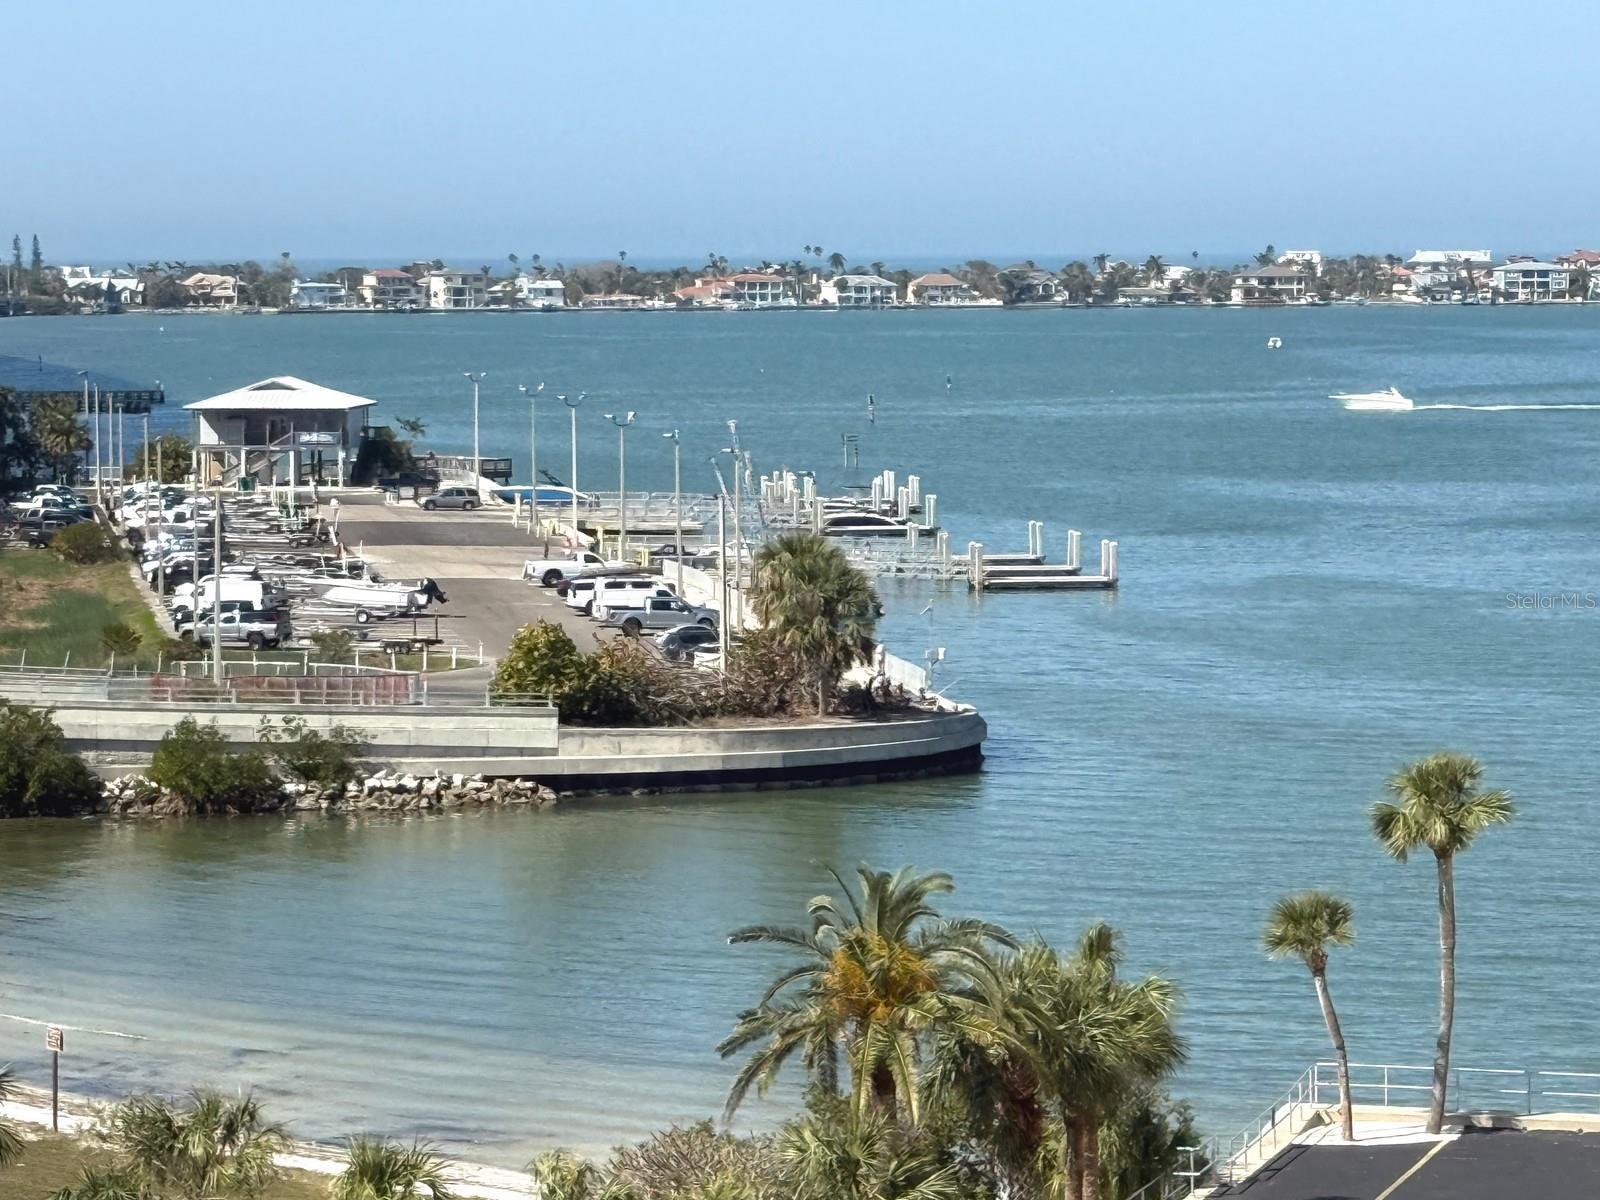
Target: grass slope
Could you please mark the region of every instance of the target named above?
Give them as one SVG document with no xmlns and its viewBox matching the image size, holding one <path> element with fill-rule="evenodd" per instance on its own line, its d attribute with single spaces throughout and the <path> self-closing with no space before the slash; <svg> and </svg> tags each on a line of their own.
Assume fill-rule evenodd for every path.
<svg viewBox="0 0 1600 1200">
<path fill-rule="evenodd" d="M 10 550 L 0 554 L 0 662 L 16 663 L 23 648 L 29 665 L 60 666 L 70 653 L 71 667 L 105 666 L 109 657 L 100 644 L 100 632 L 106 624 L 124 620 L 142 636 L 137 658 L 140 667 L 153 666 L 166 640 L 141 596 L 125 561 L 89 566 L 70 565 L 47 551 Z M 124 655 L 118 666 L 133 666 Z"/>
</svg>

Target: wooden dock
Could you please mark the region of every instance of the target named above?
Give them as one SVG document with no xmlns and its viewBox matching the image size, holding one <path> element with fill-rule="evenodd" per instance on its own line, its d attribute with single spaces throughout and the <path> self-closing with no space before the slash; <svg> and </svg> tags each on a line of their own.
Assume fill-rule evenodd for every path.
<svg viewBox="0 0 1600 1200">
<path fill-rule="evenodd" d="M 1066 590 L 1112 590 L 1118 586 L 1117 541 L 1101 540 L 1099 571 L 1091 575 L 1082 574 L 1081 565 L 1081 534 L 1076 530 L 1069 530 L 1066 562 L 1050 563 L 1044 559 L 1042 522 L 1029 522 L 1029 551 L 1021 553 L 986 554 L 981 543 L 969 543 L 967 573 L 970 588 L 975 591 Z"/>
</svg>

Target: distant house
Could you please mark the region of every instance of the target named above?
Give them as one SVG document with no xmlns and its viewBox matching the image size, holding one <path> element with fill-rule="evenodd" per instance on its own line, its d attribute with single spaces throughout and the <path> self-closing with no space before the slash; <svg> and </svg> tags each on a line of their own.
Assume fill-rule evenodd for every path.
<svg viewBox="0 0 1600 1200">
<path fill-rule="evenodd" d="M 135 306 L 143 303 L 145 286 L 143 281 L 134 276 L 107 271 L 97 271 L 87 266 L 66 266 L 57 268 L 67 292 L 82 302 L 108 308 Z"/>
<path fill-rule="evenodd" d="M 1308 295 L 1312 279 L 1309 273 L 1297 267 L 1274 264 L 1252 268 L 1234 276 L 1230 296 L 1232 302 L 1238 304 L 1271 304 L 1304 302 Z"/>
<path fill-rule="evenodd" d="M 737 307 L 769 308 L 776 307 L 794 307 L 797 302 L 793 280 L 781 275 L 758 272 L 744 272 L 725 277 L 725 281 L 732 286 L 732 302 Z"/>
<path fill-rule="evenodd" d="M 946 306 L 969 306 L 978 302 L 980 297 L 968 283 L 948 273 L 939 272 L 925 274 L 911 280 L 907 286 L 906 300 L 907 304 L 931 307 Z"/>
<path fill-rule="evenodd" d="M 390 268 L 379 268 L 363 272 L 357 291 L 359 303 L 364 307 L 388 310 L 413 309 L 421 306 L 422 300 L 422 289 L 416 278 L 407 271 Z"/>
<path fill-rule="evenodd" d="M 516 278 L 510 281 L 519 305 L 538 310 L 551 310 L 566 307 L 566 288 L 563 280 L 552 278 L 538 278 L 520 273 Z"/>
<path fill-rule="evenodd" d="M 191 303 L 199 306 L 224 308 L 237 306 L 238 300 L 238 289 L 236 276 L 195 272 L 178 283 L 189 296 Z"/>
<path fill-rule="evenodd" d="M 1161 304 L 1191 303 L 1199 298 L 1194 291 L 1178 286 L 1158 286 L 1121 287 L 1118 291 L 1116 303 L 1123 306 L 1149 306 Z"/>
<path fill-rule="evenodd" d="M 299 309 L 313 309 L 346 308 L 351 306 L 351 296 L 342 284 L 295 280 L 291 286 L 290 306 Z"/>
<path fill-rule="evenodd" d="M 1278 265 L 1298 265 L 1310 267 L 1313 276 L 1320 276 L 1323 259 L 1322 253 L 1317 250 L 1287 250 L 1280 254 L 1276 260 Z"/>
<path fill-rule="evenodd" d="M 451 310 L 477 309 L 486 306 L 489 281 L 487 273 L 481 270 L 445 269 L 429 270 L 422 280 L 424 306 L 430 309 Z"/>
<path fill-rule="evenodd" d="M 1492 269 L 1494 289 L 1510 302 L 1539 302 L 1566 298 L 1571 281 L 1571 269 L 1561 264 L 1532 260 L 1505 263 Z"/>
<path fill-rule="evenodd" d="M 1588 299 L 1600 298 L 1600 251 L 1589 249 L 1579 249 L 1556 260 L 1558 264 L 1573 269 L 1575 279 L 1579 268 L 1585 268 L 1588 272 Z"/>
<path fill-rule="evenodd" d="M 694 284 L 676 290 L 672 295 L 676 305 L 681 308 L 726 308 L 733 302 L 734 290 L 732 283 L 723 278 L 697 278 Z"/>
<path fill-rule="evenodd" d="M 1411 289 L 1416 294 L 1422 296 L 1441 291 L 1476 290 L 1478 275 L 1491 267 L 1493 260 L 1489 251 L 1482 249 L 1463 250 L 1419 250 L 1405 263 L 1411 272 Z"/>
<path fill-rule="evenodd" d="M 897 299 L 897 287 L 893 282 L 876 275 L 845 275 L 841 274 L 825 281 L 820 286 L 820 301 L 825 305 L 831 305 L 841 308 L 881 308 L 894 305 Z"/>
<path fill-rule="evenodd" d="M 1026 264 L 1015 264 L 1004 269 L 999 273 L 1002 283 L 1006 288 L 1006 303 L 1012 305 L 1050 303 L 1058 300 L 1060 289 L 1059 281 L 1052 273 Z"/>
</svg>

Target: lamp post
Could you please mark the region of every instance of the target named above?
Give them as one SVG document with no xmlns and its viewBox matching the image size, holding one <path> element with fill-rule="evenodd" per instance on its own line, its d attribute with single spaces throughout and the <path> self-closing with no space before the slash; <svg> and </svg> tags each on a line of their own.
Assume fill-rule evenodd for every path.
<svg viewBox="0 0 1600 1200">
<path fill-rule="evenodd" d="M 569 408 L 571 431 L 571 466 L 569 482 L 569 488 L 571 492 L 571 518 L 574 541 L 579 537 L 578 520 L 578 460 L 576 412 L 586 395 L 583 391 L 572 397 L 563 394 L 558 397 Z"/>
<path fill-rule="evenodd" d="M 742 504 L 742 454 L 738 444 L 736 422 L 731 420 L 727 422 L 734 444 L 721 452 L 732 456 L 734 479 L 732 502 L 733 514 L 734 557 L 737 571 L 737 619 L 739 628 L 743 629 L 744 605 L 743 583 L 744 577 L 741 512 Z"/>
<path fill-rule="evenodd" d="M 682 570 L 683 566 L 683 542 L 681 480 L 681 446 L 680 431 L 676 428 L 661 435 L 672 442 L 674 466 L 674 497 L 676 570 L 678 591 L 681 597 L 683 586 Z"/>
<path fill-rule="evenodd" d="M 478 372 L 462 372 L 463 376 L 472 382 L 473 394 L 473 479 L 475 493 L 481 494 L 481 460 L 479 450 L 479 399 L 480 385 L 488 372 L 480 371 Z"/>
<path fill-rule="evenodd" d="M 626 521 L 625 461 L 625 429 L 634 423 L 637 414 L 631 410 L 624 415 L 604 414 L 619 430 L 619 492 L 618 559 L 624 558 L 625 553 Z"/>
<path fill-rule="evenodd" d="M 89 382 L 87 370 L 80 370 L 76 372 L 83 381 L 83 412 L 86 417 L 90 414 Z"/>
<path fill-rule="evenodd" d="M 530 407 L 530 477 L 531 485 L 529 499 L 530 510 L 529 525 L 529 533 L 533 533 L 537 518 L 538 493 L 539 479 L 537 465 L 537 448 L 536 405 L 537 396 L 544 390 L 544 383 L 540 382 L 532 391 L 525 385 L 518 385 L 520 392 L 527 397 Z"/>
<path fill-rule="evenodd" d="M 710 461 L 719 478 L 717 528 L 719 550 L 718 561 L 719 592 L 718 628 L 719 648 L 722 669 L 725 673 L 728 666 L 727 657 L 730 647 L 730 611 L 727 572 L 727 545 L 725 524 L 726 490 L 721 486 L 720 469 L 716 456 L 711 456 Z"/>
<path fill-rule="evenodd" d="M 100 413 L 101 407 L 99 386 L 97 382 L 94 386 L 94 438 L 95 460 L 95 495 L 97 504 L 102 504 L 101 461 L 101 450 Z"/>
</svg>

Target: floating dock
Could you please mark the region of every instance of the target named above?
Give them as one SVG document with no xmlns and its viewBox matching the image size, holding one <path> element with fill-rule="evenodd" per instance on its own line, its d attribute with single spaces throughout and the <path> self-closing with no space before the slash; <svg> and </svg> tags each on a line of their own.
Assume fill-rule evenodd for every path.
<svg viewBox="0 0 1600 1200">
<path fill-rule="evenodd" d="M 1118 585 L 1118 542 L 1101 539 L 1099 571 L 1092 575 L 1083 575 L 1081 567 L 1081 533 L 1069 529 L 1066 562 L 1050 563 L 1044 560 L 1042 522 L 1029 522 L 1029 550 L 1022 553 L 986 554 L 982 543 L 969 543 L 966 570 L 970 588 L 978 592 L 1032 590 L 1114 590 Z"/>
</svg>

